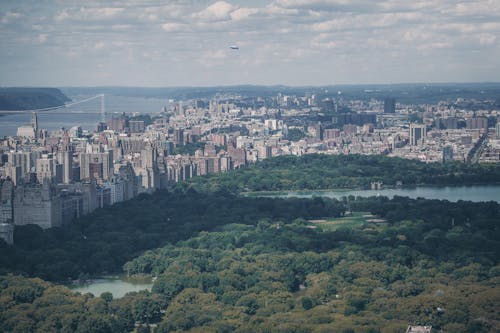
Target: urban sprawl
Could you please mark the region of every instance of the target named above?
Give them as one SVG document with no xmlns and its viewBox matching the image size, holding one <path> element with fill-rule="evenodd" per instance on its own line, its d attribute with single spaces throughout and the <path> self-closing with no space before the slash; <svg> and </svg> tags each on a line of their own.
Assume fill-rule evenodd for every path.
<svg viewBox="0 0 500 333">
<path fill-rule="evenodd" d="M 67 129 L 48 131 L 41 128 L 36 113 L 32 114 L 31 124 L 19 127 L 16 136 L 2 138 L 0 142 L 0 236 L 9 243 L 13 243 L 14 225 L 36 224 L 43 228 L 60 226 L 102 207 L 130 199 L 141 193 L 151 193 L 192 177 L 230 171 L 269 157 L 284 155 L 325 154 L 380 154 L 429 162 L 461 161 L 475 163 L 498 163 L 500 159 L 500 111 L 493 107 L 483 107 L 488 101 L 462 100 L 441 102 L 433 105 L 410 105 L 398 103 L 394 98 L 344 101 L 339 91 L 339 97 L 322 99 L 315 95 L 291 96 L 280 94 L 271 97 L 249 98 L 228 94 L 219 94 L 212 98 L 169 102 L 162 110 L 154 114 L 122 114 L 98 125 L 94 132 L 86 131 L 77 126 Z"/>
</svg>

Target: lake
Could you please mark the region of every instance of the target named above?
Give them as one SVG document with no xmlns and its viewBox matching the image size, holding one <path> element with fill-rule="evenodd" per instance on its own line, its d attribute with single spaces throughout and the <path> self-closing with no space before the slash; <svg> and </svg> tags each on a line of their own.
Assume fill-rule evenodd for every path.
<svg viewBox="0 0 500 333">
<path fill-rule="evenodd" d="M 500 202 L 500 185 L 475 185 L 473 186 L 427 186 L 407 187 L 390 189 L 374 190 L 344 190 L 300 191 L 263 192 L 262 193 L 256 192 L 246 194 L 250 196 L 277 197 L 287 198 L 291 197 L 306 198 L 317 196 L 339 199 L 345 196 L 359 196 L 363 197 L 378 196 L 386 196 L 391 198 L 395 196 L 403 196 L 413 198 L 420 198 L 446 200 L 454 202 L 461 200 L 478 202 L 485 201 L 493 201 Z"/>
<path fill-rule="evenodd" d="M 93 279 L 91 283 L 82 285 L 76 285 L 70 286 L 70 289 L 82 293 L 82 294 L 89 293 L 93 294 L 95 296 L 100 296 L 104 292 L 108 292 L 112 293 L 114 298 L 119 298 L 123 297 L 126 293 L 131 292 L 136 292 L 144 290 L 148 290 L 151 291 L 152 285 L 153 283 L 144 279 L 138 279 L 140 280 L 115 277 L 108 277 L 104 278 Z"/>
</svg>

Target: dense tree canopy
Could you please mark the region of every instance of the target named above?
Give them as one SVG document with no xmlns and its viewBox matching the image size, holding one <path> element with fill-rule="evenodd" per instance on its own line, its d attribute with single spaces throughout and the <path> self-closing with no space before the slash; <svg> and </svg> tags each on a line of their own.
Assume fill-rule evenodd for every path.
<svg viewBox="0 0 500 333">
<path fill-rule="evenodd" d="M 241 197 L 230 193 L 242 190 L 312 188 L 365 184 L 372 180 L 382 180 L 388 185 L 401 179 L 406 183 L 438 183 L 498 181 L 498 166 L 437 165 L 379 157 L 345 156 L 308 156 L 272 159 L 232 174 L 201 178 L 182 184 L 174 191 L 162 191 L 99 210 L 66 226 L 45 230 L 32 225 L 16 228 L 14 247 L 0 242 L 0 294 L 0 331 L 15 332 L 276 332 L 402 332 L 409 323 L 430 325 L 441 332 L 499 332 L 498 305 L 500 301 L 500 205 L 496 202 L 474 202 L 381 197 L 332 199 L 322 198 L 301 199 L 257 198 Z M 16 276 L 11 273 L 57 281 L 84 275 L 97 275 L 121 271 L 129 275 L 144 274 L 155 277 L 152 292 L 133 292 L 118 300 L 108 292 L 97 297 L 75 293 L 65 287 L 34 278 Z M 350 224 L 340 223 L 351 218 Z"/>
<path fill-rule="evenodd" d="M 397 158 L 392 158 L 379 155 L 323 155 L 310 154 L 299 157 L 293 156 L 283 156 L 264 160 L 253 166 L 226 173 L 218 174 L 205 177 L 196 177 L 189 181 L 189 186 L 193 187 L 200 191 L 215 191 L 222 189 L 236 193 L 244 191 L 273 191 L 286 190 L 347 188 L 368 187 L 372 181 L 381 181 L 387 185 L 395 185 L 400 181 L 405 185 L 428 184 L 440 185 L 488 184 L 500 182 L 500 164 L 493 164 L 435 163 L 424 163 L 419 161 Z"/>
</svg>

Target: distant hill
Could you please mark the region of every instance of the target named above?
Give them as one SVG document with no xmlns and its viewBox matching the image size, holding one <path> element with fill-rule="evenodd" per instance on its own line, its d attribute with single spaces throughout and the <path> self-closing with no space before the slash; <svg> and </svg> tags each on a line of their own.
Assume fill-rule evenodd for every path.
<svg viewBox="0 0 500 333">
<path fill-rule="evenodd" d="M 21 88 L 16 87 L 12 88 L 0 88 L 0 110 L 25 110 L 45 108 L 59 106 L 70 100 L 67 96 L 62 93 L 59 89 L 53 88 Z"/>
<path fill-rule="evenodd" d="M 263 97 L 274 97 L 280 93 L 287 95 L 301 95 L 305 93 L 317 95 L 320 99 L 327 98 L 335 98 L 367 100 L 376 99 L 382 100 L 387 97 L 394 97 L 398 103 L 412 104 L 427 103 L 436 103 L 440 101 L 455 101 L 461 99 L 492 100 L 500 107 L 500 83 L 487 83 L 428 83 L 385 84 L 336 85 L 328 86 L 289 86 L 277 85 L 271 86 L 247 85 L 201 87 L 61 87 L 61 90 L 70 96 L 75 95 L 94 95 L 102 93 L 119 96 L 157 98 L 189 99 L 206 98 L 212 98 L 218 94 L 235 94 L 244 98 Z"/>
</svg>

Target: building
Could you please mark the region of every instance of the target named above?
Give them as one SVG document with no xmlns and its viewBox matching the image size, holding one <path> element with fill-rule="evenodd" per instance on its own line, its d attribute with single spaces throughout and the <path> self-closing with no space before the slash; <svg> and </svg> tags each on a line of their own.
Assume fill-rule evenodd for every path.
<svg viewBox="0 0 500 333">
<path fill-rule="evenodd" d="M 101 181 L 110 179 L 113 174 L 113 150 L 108 150 L 103 152 L 80 153 L 79 160 L 80 158 L 80 180 L 86 180 L 93 179 Z"/>
<path fill-rule="evenodd" d="M 32 126 L 21 126 L 17 128 L 17 136 L 22 137 L 33 139 L 35 139 L 36 135 L 35 136 L 35 131 Z"/>
<path fill-rule="evenodd" d="M 410 145 L 414 146 L 419 145 L 420 145 L 425 141 L 426 133 L 426 126 L 421 124 L 410 124 L 410 134 L 409 132 L 410 140 Z"/>
<path fill-rule="evenodd" d="M 453 161 L 453 147 L 451 146 L 447 146 L 443 148 L 443 163 L 444 163 L 448 162 Z"/>
<path fill-rule="evenodd" d="M 62 166 L 62 182 L 66 184 L 69 184 L 73 179 L 73 155 L 72 151 L 68 150 L 66 150 L 58 153 L 58 158 L 59 162 Z"/>
<path fill-rule="evenodd" d="M 395 113 L 396 108 L 395 105 L 395 98 L 385 98 L 384 101 L 384 113 Z"/>
<path fill-rule="evenodd" d="M 12 245 L 14 242 L 13 236 L 14 230 L 14 225 L 10 223 L 0 223 L 0 238 L 2 239 L 8 244 Z"/>
<path fill-rule="evenodd" d="M 130 120 L 129 123 L 129 127 L 130 133 L 140 133 L 144 132 L 145 128 L 145 124 L 144 121 L 138 120 Z"/>
<path fill-rule="evenodd" d="M 408 326 L 406 333 L 431 333 L 432 329 L 432 326 L 410 326 L 412 325 Z"/>
<path fill-rule="evenodd" d="M 467 119 L 466 120 L 466 128 L 469 129 L 487 129 L 488 127 L 488 119 L 485 117 L 475 117 Z"/>
<path fill-rule="evenodd" d="M 57 161 L 52 154 L 43 154 L 41 158 L 37 159 L 36 163 L 36 167 L 37 181 L 40 183 L 56 181 L 60 178 L 60 171 L 58 175 L 58 172 Z"/>
<path fill-rule="evenodd" d="M 496 138 L 499 139 L 500 139 L 500 122 L 498 123 L 497 123 L 495 128 Z"/>
<path fill-rule="evenodd" d="M 13 209 L 14 213 L 14 225 L 22 225 L 35 224 L 45 229 L 62 225 L 62 211 L 61 198 L 57 195 L 55 187 L 46 181 L 43 184 L 30 184 L 18 186 L 15 192 Z"/>
</svg>

